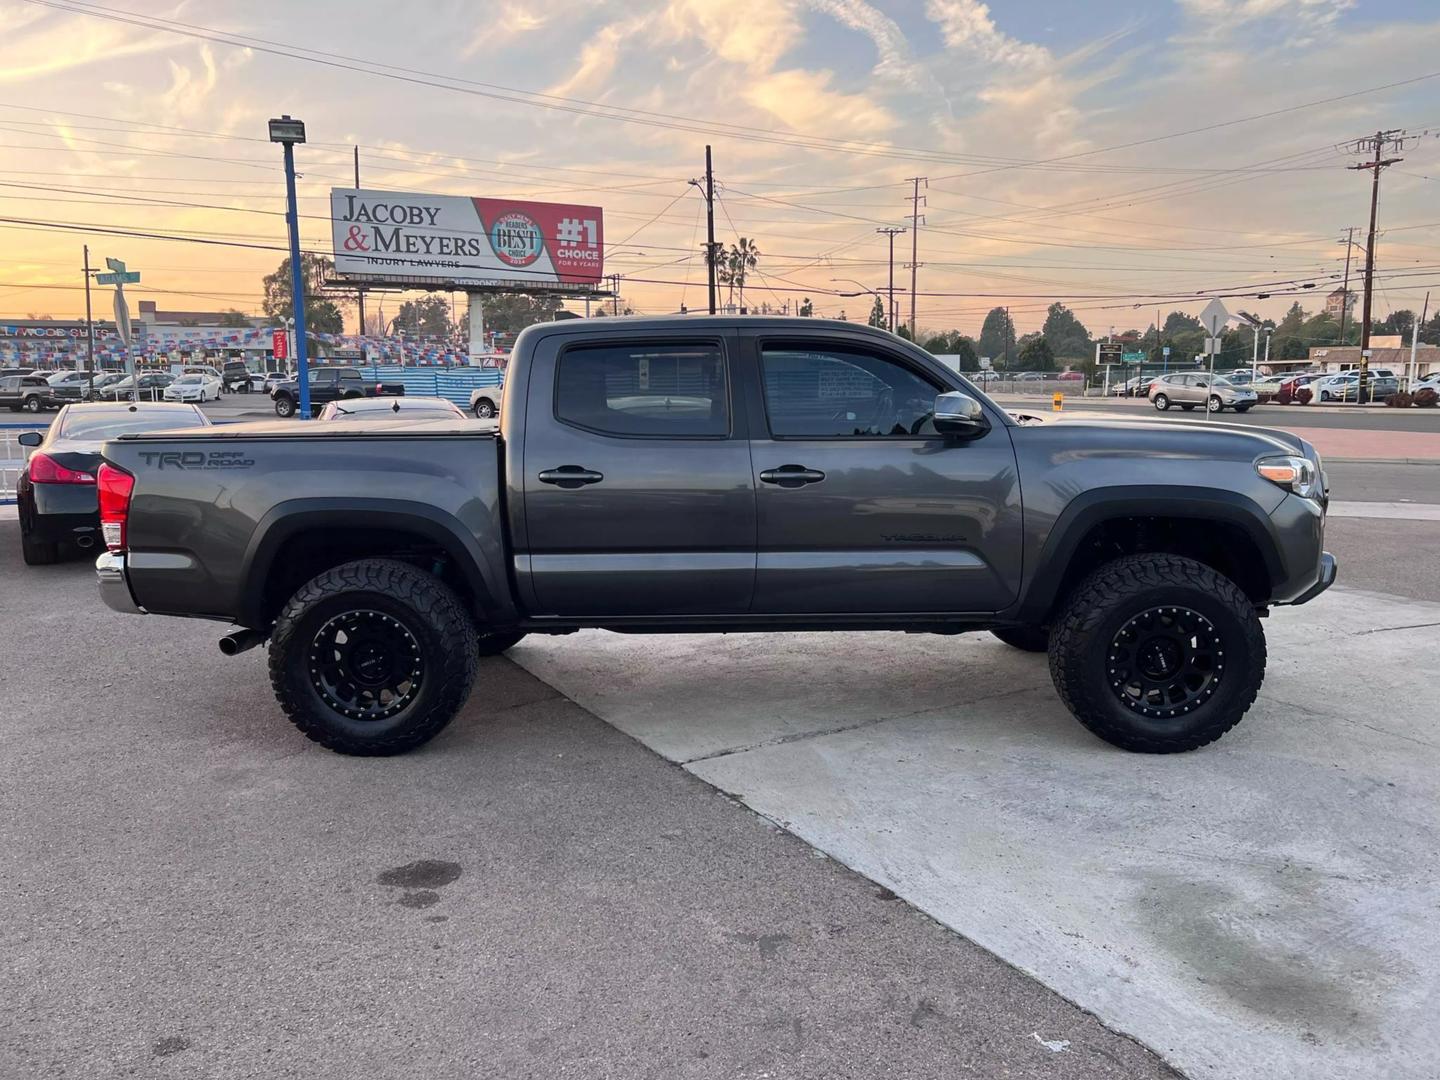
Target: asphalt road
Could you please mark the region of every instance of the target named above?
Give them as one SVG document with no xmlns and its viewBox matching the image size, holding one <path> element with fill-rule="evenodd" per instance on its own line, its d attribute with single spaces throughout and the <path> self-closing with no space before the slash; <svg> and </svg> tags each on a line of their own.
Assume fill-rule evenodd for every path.
<svg viewBox="0 0 1440 1080">
<path fill-rule="evenodd" d="M 1175 1075 L 1153 1055 L 1035 982 L 597 719 L 504 659 L 487 661 L 471 704 L 435 743 L 402 759 L 341 758 L 307 742 L 284 720 L 270 694 L 261 651 L 223 659 L 214 623 L 114 615 L 99 605 L 85 561 L 32 569 L 20 564 L 16 523 L 0 520 L 0 624 L 6 628 L 0 736 L 6 751 L 0 790 L 0 948 L 0 1077 L 24 1078 L 432 1078 L 943 1077 L 1145 1078 Z"/>
</svg>

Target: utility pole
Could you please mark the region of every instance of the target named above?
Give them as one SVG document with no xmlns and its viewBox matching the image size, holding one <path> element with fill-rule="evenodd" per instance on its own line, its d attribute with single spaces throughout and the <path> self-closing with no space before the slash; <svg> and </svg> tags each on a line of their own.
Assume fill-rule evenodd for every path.
<svg viewBox="0 0 1440 1080">
<path fill-rule="evenodd" d="M 88 386 L 91 400 L 94 400 L 94 333 L 91 302 L 91 269 L 88 257 L 88 243 L 83 246 L 84 260 L 84 272 L 86 308 Z"/>
<path fill-rule="evenodd" d="M 918 231 L 924 220 L 923 216 L 918 211 L 925 197 L 920 195 L 920 184 L 924 183 L 928 190 L 928 177 L 913 177 L 908 179 L 913 184 L 912 201 L 912 213 L 908 216 L 912 223 L 911 231 L 912 239 L 912 258 L 909 266 L 911 270 L 910 305 L 910 331 L 912 340 L 917 337 L 916 315 L 918 256 Z"/>
<path fill-rule="evenodd" d="M 1356 170 L 1372 170 L 1372 192 L 1366 250 L 1361 337 L 1361 357 L 1356 401 L 1357 405 L 1364 403 L 1368 386 L 1368 374 L 1370 347 L 1376 226 L 1380 174 L 1382 169 L 1403 160 L 1399 157 L 1382 158 L 1387 146 L 1394 152 L 1404 148 L 1404 132 L 1398 129 L 1377 132 L 1373 138 L 1367 138 L 1351 145 L 1353 150 L 1373 152 L 1373 160 L 1347 167 Z"/>
<path fill-rule="evenodd" d="M 906 231 L 904 227 L 884 227 L 875 229 L 877 233 L 887 235 L 889 242 L 889 272 L 888 303 L 889 329 L 893 334 L 897 331 L 895 300 L 894 267 L 894 250 L 895 236 Z"/>
<path fill-rule="evenodd" d="M 1002 328 L 1003 350 L 1003 369 L 1009 371 L 1008 356 L 1008 352 L 1011 334 L 1011 325 L 1008 306 L 1003 309 L 1005 314 L 1005 321 Z"/>
<path fill-rule="evenodd" d="M 1412 324 L 1412 340 L 1410 360 L 1405 387 L 1406 391 L 1415 380 L 1418 373 L 1418 362 L 1417 358 L 1418 346 L 1418 335 L 1428 313 L 1428 305 L 1431 293 L 1427 290 L 1424 305 L 1420 314 Z"/>
<path fill-rule="evenodd" d="M 357 295 L 360 347 L 360 362 L 363 366 L 365 359 L 365 347 L 363 339 L 366 332 L 365 323 L 365 291 L 363 286 L 357 286 Z M 360 187 L 360 170 L 358 144 L 354 148 L 354 185 L 357 191 Z M 453 320 L 453 296 L 452 298 L 452 324 Z"/>
<path fill-rule="evenodd" d="M 1343 347 L 1345 343 L 1345 336 L 1346 322 L 1349 304 L 1348 286 L 1351 261 L 1351 250 L 1354 244 L 1353 237 L 1355 226 L 1347 228 L 1345 266 L 1342 288 L 1342 297 L 1339 339 L 1338 344 Z"/>
<path fill-rule="evenodd" d="M 707 240 L 705 250 L 708 286 L 708 304 L 709 314 L 714 315 L 717 309 L 717 285 L 716 278 L 718 257 L 716 247 L 714 228 L 714 184 L 712 160 L 712 147 L 707 144 L 705 150 L 705 175 L 703 183 L 696 179 L 690 179 L 689 184 L 702 189 L 707 208 Z"/>
</svg>

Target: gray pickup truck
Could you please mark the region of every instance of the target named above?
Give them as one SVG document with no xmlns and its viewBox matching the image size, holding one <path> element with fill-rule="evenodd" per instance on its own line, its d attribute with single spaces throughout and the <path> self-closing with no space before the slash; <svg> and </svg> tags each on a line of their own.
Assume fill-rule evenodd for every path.
<svg viewBox="0 0 1440 1080">
<path fill-rule="evenodd" d="M 102 597 L 115 610 L 215 619 L 241 628 L 220 641 L 227 654 L 269 641 L 269 673 L 281 707 L 307 736 L 338 752 L 371 755 L 402 753 L 434 737 L 467 699 L 482 655 L 501 653 L 529 634 L 564 634 L 592 626 L 625 633 L 876 629 L 947 634 L 987 630 L 1017 649 L 1048 652 L 1052 679 L 1066 706 L 1094 734 L 1128 751 L 1185 751 L 1215 740 L 1240 720 L 1259 691 L 1267 655 L 1260 619 L 1272 605 L 1305 603 L 1333 583 L 1336 561 L 1322 549 L 1326 483 L 1315 449 L 1292 433 L 1216 423 L 1013 417 L 918 347 L 878 330 L 812 319 L 683 317 L 562 321 L 527 328 L 514 346 L 498 428 L 470 421 L 262 422 L 119 438 L 106 444 L 98 485 L 107 552 L 96 563 Z"/>
</svg>

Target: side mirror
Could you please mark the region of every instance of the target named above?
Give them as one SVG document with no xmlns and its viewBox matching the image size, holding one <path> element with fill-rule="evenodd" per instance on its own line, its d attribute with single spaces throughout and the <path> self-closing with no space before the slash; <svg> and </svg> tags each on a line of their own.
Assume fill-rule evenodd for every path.
<svg viewBox="0 0 1440 1080">
<path fill-rule="evenodd" d="M 18 444 L 25 447 L 34 448 L 41 445 L 44 437 L 43 433 L 36 431 L 24 431 L 17 438 Z"/>
<path fill-rule="evenodd" d="M 966 394 L 952 391 L 937 395 L 934 405 L 933 423 L 937 431 L 943 434 L 964 438 L 975 438 L 987 432 L 991 426 L 979 402 Z"/>
</svg>

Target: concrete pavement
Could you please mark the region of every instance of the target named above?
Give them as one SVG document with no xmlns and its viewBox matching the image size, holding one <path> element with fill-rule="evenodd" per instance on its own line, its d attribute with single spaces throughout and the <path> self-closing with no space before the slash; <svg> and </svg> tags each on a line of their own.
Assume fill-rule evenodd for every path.
<svg viewBox="0 0 1440 1080">
<path fill-rule="evenodd" d="M 411 756 L 382 760 L 343 759 L 302 739 L 273 703 L 260 650 L 227 660 L 215 649 L 218 624 L 116 615 L 98 605 L 88 564 L 23 568 L 14 523 L 0 523 L 0 624 L 3 628 L 0 815 L 0 1078 L 307 1080 L 745 1078 L 1158 1078 L 1174 1075 L 1156 1057 L 1026 976 L 611 728 L 505 660 L 487 660 L 473 700 L 440 739 Z"/>
<path fill-rule="evenodd" d="M 532 673 L 603 718 L 1145 1043 L 1193 1078 L 1433 1078 L 1440 1070 L 1440 1047 L 1429 1005 L 1440 992 L 1440 941 L 1432 932 L 1440 894 L 1432 857 L 1440 845 L 1440 751 L 1428 658 L 1440 648 L 1440 606 L 1337 588 L 1305 608 L 1278 611 L 1268 622 L 1271 662 L 1260 700 L 1243 723 L 1212 748 L 1173 757 L 1128 756 L 1094 739 L 1067 714 L 1052 690 L 1044 658 L 1016 652 L 983 635 L 949 638 L 887 634 L 630 637 L 593 632 L 570 638 L 528 639 L 511 654 Z"/>
</svg>

